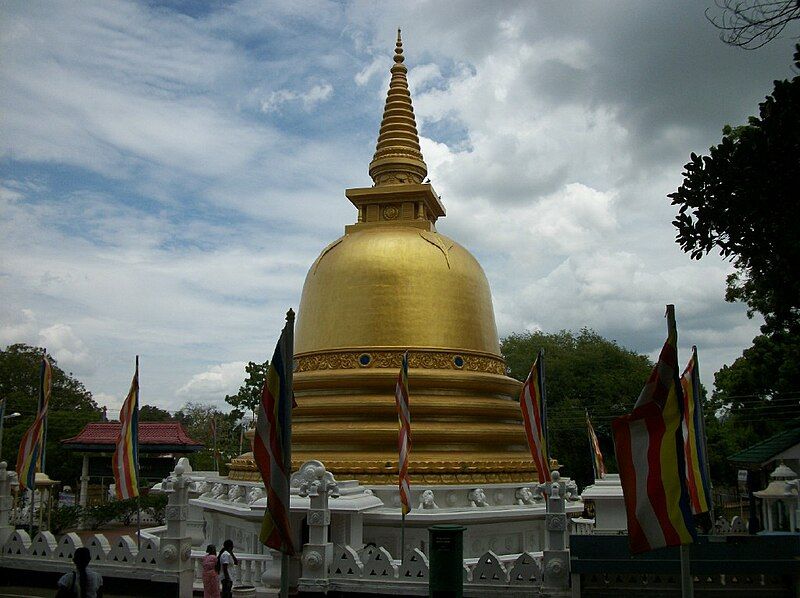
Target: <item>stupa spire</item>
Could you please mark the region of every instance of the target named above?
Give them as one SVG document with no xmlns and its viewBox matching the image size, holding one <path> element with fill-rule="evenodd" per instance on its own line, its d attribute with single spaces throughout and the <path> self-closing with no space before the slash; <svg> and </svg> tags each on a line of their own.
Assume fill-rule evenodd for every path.
<svg viewBox="0 0 800 598">
<path fill-rule="evenodd" d="M 391 78 L 375 153 L 369 168 L 369 173 L 376 186 L 407 184 L 421 184 L 427 174 L 427 168 L 420 150 L 419 138 L 407 79 L 407 68 L 404 63 L 403 49 L 400 28 L 398 32 L 393 65 L 390 70 Z"/>
</svg>

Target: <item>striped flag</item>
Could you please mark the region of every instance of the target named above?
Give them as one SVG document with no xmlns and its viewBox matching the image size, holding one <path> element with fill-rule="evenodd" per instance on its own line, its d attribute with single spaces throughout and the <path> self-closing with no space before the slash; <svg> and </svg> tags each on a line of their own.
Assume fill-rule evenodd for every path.
<svg viewBox="0 0 800 598">
<path fill-rule="evenodd" d="M 606 471 L 602 454 L 597 437 L 589 417 L 588 410 L 586 412 L 586 419 L 588 436 L 591 450 L 594 475 L 595 480 L 605 478 Z"/>
<path fill-rule="evenodd" d="M 23 489 L 33 489 L 35 485 L 35 476 L 37 468 L 41 464 L 46 438 L 46 419 L 52 388 L 52 368 L 46 356 L 43 356 L 40 373 L 40 386 L 37 413 L 33 423 L 21 438 L 16 467 L 19 483 Z"/>
<path fill-rule="evenodd" d="M 398 464 L 399 472 L 398 480 L 402 511 L 404 517 L 411 509 L 411 498 L 410 481 L 408 472 L 409 464 L 409 459 L 412 443 L 411 436 L 408 379 L 408 352 L 402 356 L 401 366 L 396 386 L 395 398 L 399 425 L 398 446 L 399 460 Z"/>
<path fill-rule="evenodd" d="M 708 472 L 702 407 L 700 401 L 700 389 L 699 370 L 696 347 L 692 347 L 692 356 L 680 379 L 683 393 L 683 422 L 684 452 L 686 464 L 686 477 L 692 512 L 695 515 L 708 512 L 711 504 L 710 483 Z"/>
<path fill-rule="evenodd" d="M 267 508 L 265 512 L 259 538 L 264 545 L 290 555 L 295 554 L 295 550 L 289 516 L 290 501 L 289 478 L 291 463 L 291 413 L 293 393 L 290 380 L 293 349 L 291 339 L 293 322 L 289 322 L 283 330 L 270 363 L 262 392 L 261 402 L 257 408 L 256 431 L 253 442 L 253 454 L 267 492 Z"/>
<path fill-rule="evenodd" d="M 539 474 L 539 482 L 551 482 L 547 431 L 546 402 L 544 380 L 544 351 L 540 350 L 522 389 L 520 397 L 520 402 L 527 439 L 533 460 Z"/>
<path fill-rule="evenodd" d="M 115 480 L 116 496 L 119 500 L 139 497 L 138 474 L 138 410 L 139 404 L 138 357 L 137 358 L 136 367 L 129 392 L 120 411 L 120 430 L 112 460 L 112 468 Z"/>
<path fill-rule="evenodd" d="M 632 553 L 638 553 L 666 546 L 684 545 L 694 541 L 695 532 L 686 485 L 682 428 L 682 392 L 678 377 L 677 340 L 674 306 L 667 305 L 668 337 L 662 349 L 658 360 L 631 413 L 615 419 L 612 425 L 617 458 L 627 515 L 630 548 Z"/>
</svg>

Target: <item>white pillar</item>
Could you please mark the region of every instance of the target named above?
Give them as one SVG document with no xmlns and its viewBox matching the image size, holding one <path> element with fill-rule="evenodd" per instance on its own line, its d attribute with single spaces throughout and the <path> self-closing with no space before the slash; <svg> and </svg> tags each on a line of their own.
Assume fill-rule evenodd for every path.
<svg viewBox="0 0 800 598">
<path fill-rule="evenodd" d="M 338 497 L 338 486 L 332 474 L 326 470 L 320 461 L 310 461 L 303 464 L 292 480 L 299 485 L 299 496 L 308 496 L 310 500 L 310 507 L 307 513 L 307 521 L 309 528 L 309 542 L 302 547 L 301 576 L 298 581 L 298 589 L 308 591 L 320 591 L 327 592 L 329 585 L 328 572 L 333 559 L 333 546 L 329 539 L 329 529 L 331 518 L 328 502 L 330 496 Z"/>
<path fill-rule="evenodd" d="M 165 512 L 166 530 L 161 539 L 157 566 L 159 570 L 163 572 L 165 580 L 173 580 L 177 577 L 179 585 L 179 598 L 193 598 L 193 567 L 191 559 L 191 539 L 188 533 L 186 524 L 188 513 L 188 487 L 189 481 L 184 475 L 184 468 L 182 464 L 177 464 L 171 476 L 161 484 L 168 496 L 168 502 Z"/>
<path fill-rule="evenodd" d="M 11 498 L 11 483 L 10 476 L 7 470 L 7 462 L 0 462 L 0 546 L 4 545 L 7 540 L 13 532 L 15 528 L 10 524 Z"/>
<path fill-rule="evenodd" d="M 82 468 L 80 480 L 79 505 L 82 507 L 86 507 L 88 503 L 89 468 L 89 454 L 83 454 Z"/>
<path fill-rule="evenodd" d="M 544 551 L 543 560 L 543 586 L 552 589 L 567 589 L 569 584 L 569 552 L 566 548 L 567 520 L 565 509 L 566 484 L 560 480 L 560 475 L 558 471 L 553 471 L 551 475 L 552 482 L 538 486 L 541 491 L 546 494 L 547 513 L 545 518 L 547 547 Z"/>
</svg>

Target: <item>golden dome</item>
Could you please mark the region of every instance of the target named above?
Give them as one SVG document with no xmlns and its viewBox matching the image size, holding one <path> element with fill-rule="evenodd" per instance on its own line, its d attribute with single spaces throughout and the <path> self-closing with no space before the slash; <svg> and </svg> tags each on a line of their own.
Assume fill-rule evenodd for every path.
<svg viewBox="0 0 800 598">
<path fill-rule="evenodd" d="M 499 346 L 488 282 L 477 260 L 464 248 L 447 237 L 436 232 L 410 226 L 382 227 L 364 227 L 340 238 L 323 251 L 308 273 L 303 290 L 295 336 L 296 355 L 336 349 L 390 348 L 400 350 L 419 348 L 464 350 L 499 356 Z"/>
<path fill-rule="evenodd" d="M 508 377 L 500 352 L 489 286 L 480 264 L 465 248 L 436 230 L 435 221 L 446 213 L 432 185 L 421 182 L 428 170 L 421 154 L 399 34 L 392 76 L 374 159 L 369 167 L 375 186 L 346 190 L 346 196 L 358 210 L 357 223 L 345 227 L 345 234 L 325 248 L 307 273 L 296 321 L 294 391 L 298 406 L 293 411 L 292 451 L 293 468 L 310 459 L 320 459 L 337 477 L 375 484 L 396 483 L 398 469 L 397 440 L 398 428 L 394 391 L 403 352 L 408 351 L 412 447 L 409 470 L 412 483 L 529 482 L 537 478 L 527 447 L 517 397 L 521 383 Z M 257 479 L 258 474 L 249 455 L 233 461 L 230 476 L 235 479 Z"/>
</svg>

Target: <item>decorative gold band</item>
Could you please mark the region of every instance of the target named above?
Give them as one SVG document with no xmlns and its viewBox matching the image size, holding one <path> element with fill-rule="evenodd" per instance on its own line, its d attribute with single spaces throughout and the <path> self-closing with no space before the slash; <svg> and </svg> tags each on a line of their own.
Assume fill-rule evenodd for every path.
<svg viewBox="0 0 800 598">
<path fill-rule="evenodd" d="M 360 351 L 348 350 L 346 351 L 334 351 L 300 355 L 295 358 L 296 365 L 295 372 L 344 369 L 395 368 L 400 368 L 403 351 L 391 350 L 368 350 Z M 467 352 L 448 351 L 409 350 L 409 368 L 432 369 L 462 370 L 503 375 L 507 374 L 503 358 Z"/>
<path fill-rule="evenodd" d="M 444 461 L 414 462 L 410 464 L 409 472 L 412 483 L 439 484 L 504 483 L 529 482 L 538 478 L 535 468 L 530 460 L 521 460 L 450 462 Z M 385 462 L 357 461 L 338 461 L 325 459 L 326 469 L 333 472 L 339 479 L 356 479 L 363 484 L 388 485 L 397 483 L 397 463 L 393 462 L 389 468 Z M 257 481 L 261 479 L 252 457 L 252 452 L 233 459 L 229 466 L 229 478 L 233 480 L 246 481 Z M 293 469 L 299 468 L 301 462 L 293 463 Z"/>
</svg>

